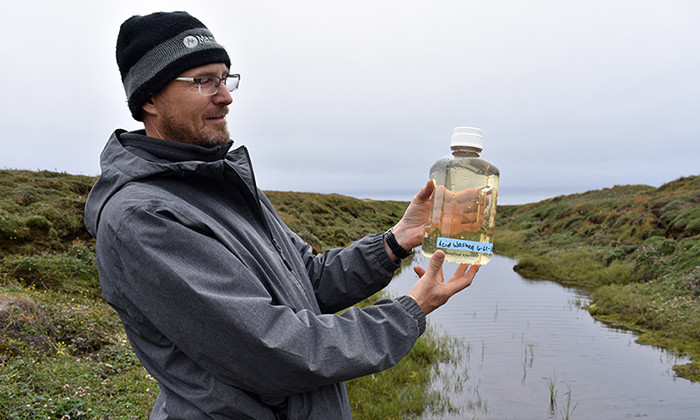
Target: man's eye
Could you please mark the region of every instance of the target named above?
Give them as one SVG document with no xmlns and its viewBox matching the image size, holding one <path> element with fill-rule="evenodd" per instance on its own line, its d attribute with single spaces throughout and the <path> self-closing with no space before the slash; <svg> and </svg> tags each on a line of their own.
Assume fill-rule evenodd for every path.
<svg viewBox="0 0 700 420">
<path fill-rule="evenodd" d="M 214 84 L 215 82 L 213 78 L 209 77 L 202 77 L 204 78 L 200 78 L 200 85 L 204 86 L 208 86 Z"/>
</svg>

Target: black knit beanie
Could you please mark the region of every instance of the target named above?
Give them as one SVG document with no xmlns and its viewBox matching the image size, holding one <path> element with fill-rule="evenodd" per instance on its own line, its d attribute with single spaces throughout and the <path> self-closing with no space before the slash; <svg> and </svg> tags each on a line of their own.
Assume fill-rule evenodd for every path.
<svg viewBox="0 0 700 420">
<path fill-rule="evenodd" d="M 144 16 L 132 16 L 121 25 L 116 48 L 116 56 L 130 111 L 136 120 L 142 121 L 142 105 L 171 81 L 188 69 L 212 63 L 223 63 L 230 68 L 230 59 L 225 49 L 217 43 L 212 34 L 203 23 L 186 12 L 159 12 Z"/>
</svg>

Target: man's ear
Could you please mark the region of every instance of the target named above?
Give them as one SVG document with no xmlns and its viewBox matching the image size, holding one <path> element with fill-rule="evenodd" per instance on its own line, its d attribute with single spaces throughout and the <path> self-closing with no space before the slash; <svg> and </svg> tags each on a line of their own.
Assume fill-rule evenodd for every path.
<svg viewBox="0 0 700 420">
<path fill-rule="evenodd" d="M 145 114 L 154 115 L 158 114 L 157 113 L 156 107 L 155 105 L 155 101 L 154 97 L 151 97 L 141 106 L 142 110 Z"/>
</svg>

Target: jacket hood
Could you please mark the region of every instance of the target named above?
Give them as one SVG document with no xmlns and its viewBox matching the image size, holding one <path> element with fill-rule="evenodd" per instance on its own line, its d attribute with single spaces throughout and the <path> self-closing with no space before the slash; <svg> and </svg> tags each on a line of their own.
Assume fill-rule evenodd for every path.
<svg viewBox="0 0 700 420">
<path fill-rule="evenodd" d="M 199 146 L 154 138 L 146 136 L 144 130 L 129 132 L 122 130 L 116 130 L 109 139 L 100 156 L 101 175 L 91 190 L 86 203 L 84 219 L 87 230 L 95 238 L 101 212 L 108 200 L 127 183 L 155 176 L 185 176 L 193 171 L 221 173 L 223 169 L 223 161 L 233 142 L 229 141 L 225 144 L 212 148 L 207 148 Z M 202 171 L 202 166 L 207 167 Z"/>
</svg>

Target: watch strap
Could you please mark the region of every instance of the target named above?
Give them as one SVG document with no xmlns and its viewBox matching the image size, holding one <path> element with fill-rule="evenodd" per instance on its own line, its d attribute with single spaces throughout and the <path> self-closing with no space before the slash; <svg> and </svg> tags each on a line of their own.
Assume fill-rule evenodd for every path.
<svg viewBox="0 0 700 420">
<path fill-rule="evenodd" d="M 411 255 L 411 252 L 403 248 L 397 241 L 391 227 L 390 229 L 386 231 L 384 235 L 384 240 L 385 238 L 387 244 L 395 256 L 399 258 L 399 259 L 403 259 Z"/>
</svg>

